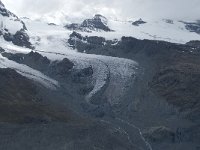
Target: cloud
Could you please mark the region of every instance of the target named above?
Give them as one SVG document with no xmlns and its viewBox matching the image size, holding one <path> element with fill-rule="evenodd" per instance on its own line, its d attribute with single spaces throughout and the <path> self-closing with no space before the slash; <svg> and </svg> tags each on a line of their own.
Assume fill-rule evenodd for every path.
<svg viewBox="0 0 200 150">
<path fill-rule="evenodd" d="M 150 19 L 157 18 L 161 18 L 182 19 L 189 20 L 200 19 L 198 15 L 200 8 L 200 0 L 141 0 L 84 0 L 14 0 L 16 1 L 10 0 L 2 0 L 5 5 L 13 12 L 20 16 L 26 16 L 30 18 L 37 18 L 53 16 L 52 18 L 59 19 L 59 16 L 62 20 L 64 15 L 68 16 L 79 17 L 90 17 L 97 13 L 99 13 L 108 17 L 116 17 L 120 19 L 145 18 Z"/>
</svg>

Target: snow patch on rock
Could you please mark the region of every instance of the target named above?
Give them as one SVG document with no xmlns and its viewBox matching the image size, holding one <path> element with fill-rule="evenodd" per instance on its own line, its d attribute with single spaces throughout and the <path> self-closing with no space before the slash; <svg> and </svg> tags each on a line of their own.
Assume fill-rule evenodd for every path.
<svg viewBox="0 0 200 150">
<path fill-rule="evenodd" d="M 0 54 L 0 68 L 10 68 L 15 70 L 20 74 L 28 78 L 41 84 L 47 88 L 49 88 L 53 90 L 56 90 L 58 86 L 59 88 L 59 83 L 56 81 L 46 76 L 40 72 L 29 67 L 25 65 L 16 63 L 16 62 L 9 60 L 8 59 L 4 57 Z"/>
</svg>

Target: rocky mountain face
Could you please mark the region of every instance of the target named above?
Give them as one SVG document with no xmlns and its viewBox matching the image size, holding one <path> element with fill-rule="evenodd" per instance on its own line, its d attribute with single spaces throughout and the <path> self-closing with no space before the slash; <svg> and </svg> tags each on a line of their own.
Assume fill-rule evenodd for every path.
<svg viewBox="0 0 200 150">
<path fill-rule="evenodd" d="M 27 65 L 40 71 L 56 79 L 61 83 L 60 88 L 55 91 L 46 88 L 28 79 L 11 69 L 0 69 L 0 80 L 3 80 L 0 85 L 0 105 L 1 109 L 0 124 L 1 135 L 0 140 L 1 145 L 0 148 L 5 149 L 26 149 L 29 147 L 35 147 L 38 149 L 61 149 L 64 147 L 71 149 L 86 149 L 96 147 L 102 147 L 102 149 L 116 149 L 120 147 L 122 149 L 134 149 L 135 146 L 128 141 L 126 135 L 117 130 L 108 123 L 98 120 L 89 119 L 85 117 L 83 112 L 85 111 L 87 107 L 91 109 L 89 113 L 99 116 L 102 112 L 98 110 L 98 107 L 92 108 L 83 100 L 85 95 L 94 87 L 89 87 L 91 83 L 90 83 L 93 72 L 92 68 L 78 69 L 73 68 L 74 64 L 66 58 L 61 61 L 50 62 L 49 60 L 38 53 L 32 52 L 28 54 L 17 54 L 3 53 L 2 55 L 21 64 Z M 6 140 L 15 140 L 12 144 L 7 145 L 3 142 Z M 43 141 L 45 138 L 48 141 L 40 143 L 39 141 Z M 14 130 L 18 130 L 14 133 L 12 131 Z M 46 144 L 51 141 L 51 144 Z M 81 109 L 85 108 L 84 111 Z"/>
<path fill-rule="evenodd" d="M 73 111 L 68 108 L 62 106 L 58 103 L 55 103 L 49 106 L 49 101 L 53 100 L 56 96 L 51 92 L 44 88 L 34 84 L 33 82 L 20 75 L 15 71 L 11 69 L 0 69 L 0 77 L 1 81 L 0 88 L 0 106 L 1 110 L 0 119 L 0 129 L 1 133 L 0 142 L 0 148 L 5 150 L 10 149 L 26 149 L 31 147 L 36 148 L 40 150 L 47 149 L 55 149 L 61 150 L 64 146 L 68 149 L 86 149 L 95 147 L 101 147 L 104 149 L 116 149 L 120 147 L 123 149 L 131 149 L 135 148 L 128 143 L 125 136 L 118 132 L 108 124 L 100 123 L 86 120 L 73 113 Z M 5 141 L 13 141 L 12 144 L 6 144 Z M 57 100 L 61 100 L 63 97 L 57 96 Z M 65 97 L 63 100 L 69 99 Z M 56 122 L 53 125 L 52 122 Z"/>
<path fill-rule="evenodd" d="M 0 11 L 2 16 L 4 16 L 8 17 L 12 15 L 14 15 L 6 9 L 4 4 L 0 1 Z"/>
<path fill-rule="evenodd" d="M 0 69 L 0 76 L 2 83 L 1 81 L 0 88 L 1 89 L 0 96 L 0 105 L 1 109 L 0 122 L 4 122 L 19 123 L 21 124 L 26 123 L 46 123 L 52 120 L 61 120 L 66 121 L 70 120 L 70 112 L 62 112 L 58 110 L 53 110 L 56 108 L 51 108 L 52 106 L 47 107 L 42 105 L 44 105 L 44 103 L 43 99 L 48 97 L 47 95 L 47 97 L 40 93 L 40 92 L 37 86 L 30 80 L 18 74 L 15 70 L 9 69 Z"/>
<path fill-rule="evenodd" d="M 132 25 L 137 26 L 147 23 L 140 18 L 139 20 L 133 22 Z"/>
<path fill-rule="evenodd" d="M 142 101 L 147 101 L 147 98 L 152 104 L 155 99 L 161 102 L 166 102 L 176 109 L 181 116 L 194 123 L 194 126 L 180 127 L 174 127 L 177 125 L 167 125 L 171 128 L 164 127 L 166 126 L 149 128 L 149 130 L 144 131 L 145 137 L 155 146 L 154 149 L 158 149 L 166 147 L 170 143 L 176 147 L 176 143 L 187 143 L 191 142 L 192 136 L 187 139 L 183 138 L 188 135 L 194 135 L 195 137 L 193 141 L 198 145 L 199 141 L 194 140 L 199 138 L 199 134 L 192 134 L 194 130 L 198 131 L 200 129 L 196 126 L 199 125 L 200 104 L 198 91 L 199 91 L 200 84 L 199 77 L 200 73 L 198 70 L 200 64 L 199 59 L 200 55 L 199 50 L 199 41 L 191 41 L 184 45 L 158 41 L 139 40 L 129 37 L 124 37 L 114 45 L 111 41 L 103 40 L 104 44 L 98 42 L 97 37 L 90 37 L 93 42 L 89 42 L 86 37 L 85 42 L 78 41 L 76 47 L 80 52 L 84 52 L 92 54 L 105 55 L 117 57 L 122 57 L 137 60 L 144 70 L 143 74 L 138 79 L 139 83 L 135 88 L 139 93 L 131 91 L 137 95 L 134 99 L 139 99 L 138 106 L 135 106 L 137 110 L 129 110 L 128 113 L 125 109 L 120 113 L 125 114 L 133 113 L 128 120 L 135 119 L 133 114 L 140 112 L 140 109 L 149 109 L 150 105 L 149 103 L 145 106 L 139 106 L 142 105 L 146 105 Z M 84 37 L 80 38 L 84 40 Z M 130 103 L 126 104 L 130 106 Z M 184 131 L 187 130 L 187 133 Z M 157 106 L 155 106 L 156 110 Z"/>
<path fill-rule="evenodd" d="M 200 112 L 192 112 L 195 110 L 200 110 L 199 108 L 194 108 L 199 106 L 198 94 L 197 93 L 199 85 L 198 77 L 199 73 L 198 69 L 199 67 L 199 45 L 199 41 L 191 41 L 184 45 L 179 45 L 166 42 L 155 41 L 143 40 L 139 40 L 132 38 L 127 37 L 123 37 L 117 44 L 113 45 L 111 41 L 108 41 L 103 38 L 99 37 L 90 37 L 89 41 L 87 36 L 84 41 L 83 43 L 81 40 L 75 44 L 77 44 L 76 48 L 81 52 L 85 51 L 87 53 L 93 53 L 101 55 L 109 55 L 117 57 L 133 58 L 131 59 L 137 58 L 139 62 L 141 61 L 138 57 L 147 57 L 146 61 L 147 60 L 151 62 L 154 72 L 152 78 L 148 83 L 148 85 L 153 91 L 162 96 L 165 97 L 168 102 L 180 108 L 181 111 L 191 111 L 191 113 L 195 115 Z M 67 42 L 71 42 L 72 38 Z M 84 39 L 83 37 L 78 39 Z M 194 120 L 198 120 L 198 117 Z M 74 34 L 70 35 L 73 36 Z"/>
<path fill-rule="evenodd" d="M 29 41 L 29 37 L 26 32 L 27 29 L 23 21 L 21 20 L 14 14 L 8 10 L 6 8 L 2 2 L 0 0 L 0 36 L 4 36 L 3 37 L 6 41 L 13 42 L 13 44 L 20 46 L 23 46 L 28 48 L 32 48 L 31 43 Z"/>
<path fill-rule="evenodd" d="M 107 25 L 107 18 L 101 15 L 97 14 L 91 19 L 87 19 L 85 20 L 80 24 L 75 24 L 75 23 L 67 25 L 65 27 L 70 30 L 77 30 L 89 32 L 94 31 L 103 31 L 108 32 L 112 31 Z"/>
<path fill-rule="evenodd" d="M 198 34 L 200 34 L 200 21 L 195 21 L 197 22 L 184 22 L 186 29 L 190 31 L 190 32 L 194 32 Z"/>
</svg>

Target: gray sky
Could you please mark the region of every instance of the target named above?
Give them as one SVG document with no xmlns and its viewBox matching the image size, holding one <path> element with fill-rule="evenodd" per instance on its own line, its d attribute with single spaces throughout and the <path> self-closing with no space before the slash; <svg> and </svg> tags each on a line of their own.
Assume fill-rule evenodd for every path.
<svg viewBox="0 0 200 150">
<path fill-rule="evenodd" d="M 120 19 L 143 18 L 149 18 L 147 19 L 156 18 L 161 18 L 182 19 L 189 20 L 200 19 L 200 0 L 1 0 L 6 6 L 7 8 L 19 16 L 26 16 L 30 18 L 38 18 L 46 16 L 52 16 L 50 17 L 58 16 L 57 18 L 63 19 L 64 15 L 76 17 L 87 17 L 92 16 L 96 13 L 99 13 L 108 17 L 116 17 Z"/>
</svg>

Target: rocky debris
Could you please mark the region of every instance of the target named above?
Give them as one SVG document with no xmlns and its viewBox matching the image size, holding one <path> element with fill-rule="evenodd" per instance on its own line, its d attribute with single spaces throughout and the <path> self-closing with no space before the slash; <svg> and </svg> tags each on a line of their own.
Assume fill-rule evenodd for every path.
<svg viewBox="0 0 200 150">
<path fill-rule="evenodd" d="M 144 137 L 150 141 L 152 143 L 169 142 L 170 142 L 174 143 L 175 141 L 175 133 L 170 129 L 166 127 L 160 126 L 162 127 L 153 127 L 143 132 Z"/>
<path fill-rule="evenodd" d="M 90 67 L 82 69 L 78 74 L 78 76 L 83 77 L 87 76 L 91 76 L 93 74 L 93 70 L 91 65 Z"/>
<path fill-rule="evenodd" d="M 92 76 L 93 74 L 93 69 L 90 65 L 90 67 L 85 68 L 81 70 L 75 71 L 72 76 L 73 77 L 73 81 L 76 83 L 81 83 L 85 81 L 84 79 L 85 79 Z"/>
<path fill-rule="evenodd" d="M 49 72 L 48 70 L 49 74 L 50 74 L 54 76 L 54 75 L 62 77 L 64 77 L 68 76 L 70 71 L 74 66 L 74 65 L 69 59 L 65 58 L 61 61 L 56 61 L 52 63 L 51 64 L 49 67 Z"/>
<path fill-rule="evenodd" d="M 132 25 L 137 26 L 139 26 L 143 24 L 148 23 L 144 21 L 140 18 L 139 20 L 133 22 Z"/>
</svg>

